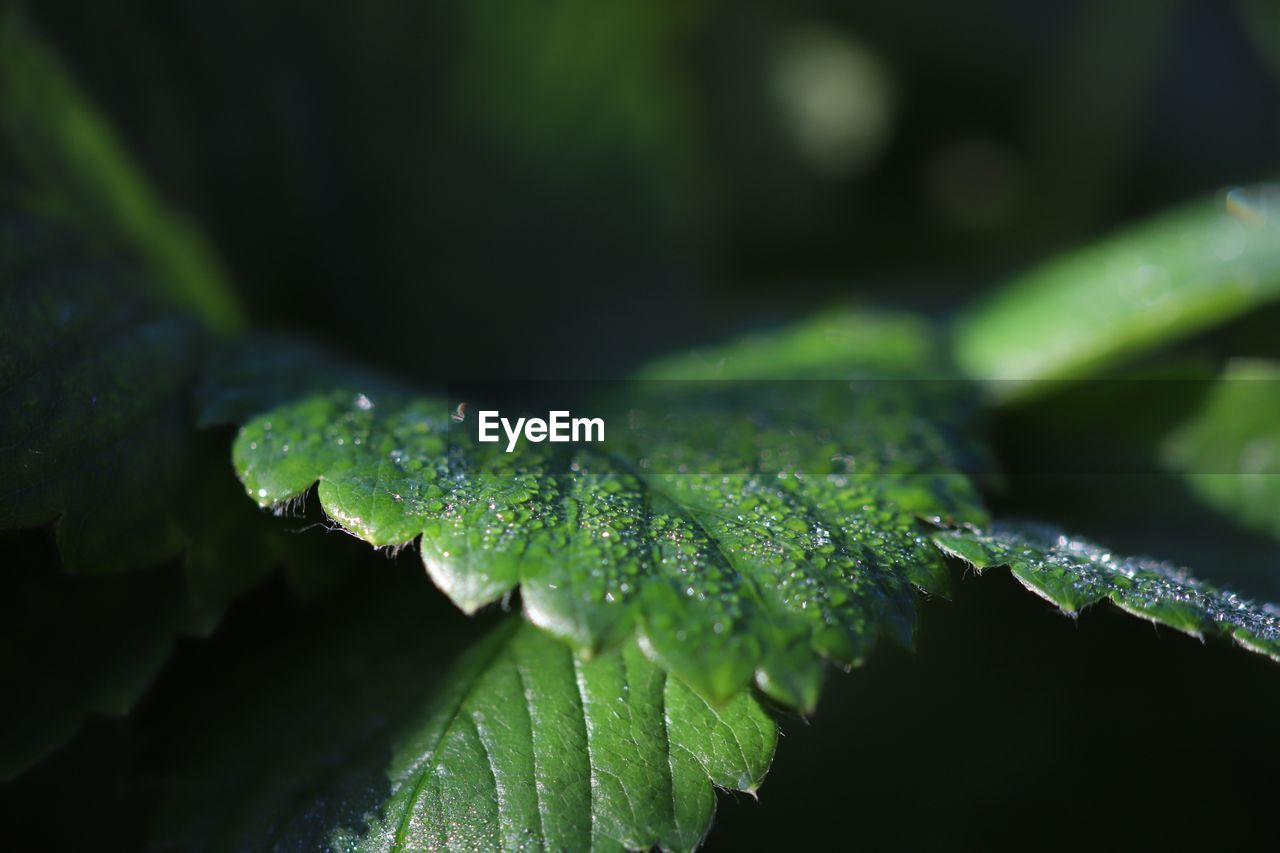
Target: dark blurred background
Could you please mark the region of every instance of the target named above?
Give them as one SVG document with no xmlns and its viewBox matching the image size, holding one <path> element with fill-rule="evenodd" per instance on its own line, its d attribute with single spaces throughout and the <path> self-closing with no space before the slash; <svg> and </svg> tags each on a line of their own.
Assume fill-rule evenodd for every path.
<svg viewBox="0 0 1280 853">
<path fill-rule="evenodd" d="M 1270 1 L 1166 0 L 1029 3 L 1011 0 L 869 3 L 658 2 L 654 0 L 334 4 L 123 0 L 112 3 L 32 3 L 31 14 L 57 44 L 168 197 L 207 226 L 260 321 L 298 326 L 364 358 L 421 380 L 622 375 L 646 356 L 793 316 L 834 299 L 856 298 L 942 312 L 1035 260 L 1192 194 L 1276 174 L 1280 126 L 1280 16 Z"/>
</svg>

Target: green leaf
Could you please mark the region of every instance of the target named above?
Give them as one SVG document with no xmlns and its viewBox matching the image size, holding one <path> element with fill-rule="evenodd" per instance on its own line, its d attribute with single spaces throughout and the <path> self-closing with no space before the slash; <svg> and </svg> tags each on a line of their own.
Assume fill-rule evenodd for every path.
<svg viewBox="0 0 1280 853">
<path fill-rule="evenodd" d="M 1246 648 L 1280 661 L 1280 608 L 1270 604 L 1255 604 L 1237 595 L 1219 590 L 1192 577 L 1187 570 L 1152 559 L 1123 557 L 1092 543 L 1071 537 L 1044 525 L 995 525 L 990 532 L 946 531 L 935 534 L 934 540 L 940 549 L 973 565 L 978 571 L 1005 565 L 1024 586 L 1073 615 L 1087 606 L 1107 599 L 1129 613 L 1201 638 L 1209 634 L 1228 636 Z"/>
<path fill-rule="evenodd" d="M 208 348 L 209 336 L 196 321 L 158 305 L 150 296 L 151 282 L 113 259 L 92 252 L 69 233 L 0 207 L 0 522 L 0 530 L 53 524 L 61 566 L 81 578 L 55 578 L 56 565 L 42 565 L 41 578 L 0 577 L 4 601 L 19 611 L 4 622 L 10 654 L 0 655 L 0 671 L 7 682 L 21 685 L 28 700 L 0 708 L 0 726 L 9 736 L 0 741 L 0 774 L 16 774 L 69 737 L 87 712 L 124 714 L 163 664 L 176 632 L 208 634 L 229 601 L 264 579 L 281 553 L 277 536 L 242 499 L 224 457 L 226 437 L 196 434 L 190 394 Z M 85 577 L 143 572 L 144 578 L 104 578 L 96 584 Z M 181 556 L 181 571 L 147 572 Z"/>
<path fill-rule="evenodd" d="M 0 339 L 6 343 L 0 357 L 0 528 L 29 527 L 57 520 L 58 543 L 67 567 L 76 572 L 109 572 L 148 567 L 180 552 L 183 544 L 180 503 L 176 499 L 186 485 L 193 436 L 187 392 L 199 369 L 204 347 L 203 331 L 187 317 L 157 308 L 146 296 L 146 286 L 137 274 L 92 254 L 68 234 L 12 212 L 0 212 Z"/>
<path fill-rule="evenodd" d="M 72 735 L 87 712 L 124 714 L 161 667 L 178 631 L 207 635 L 229 601 L 263 579 L 278 557 L 279 543 L 258 517 L 243 512 L 218 439 L 195 433 L 190 393 L 215 333 L 233 329 L 241 321 L 237 303 L 203 237 L 160 201 L 101 116 L 12 3 L 0 10 L 0 428 L 0 530 L 54 524 L 60 562 L 79 578 L 54 577 L 50 559 L 38 574 L 1 577 L 4 602 L 15 610 L 6 620 L 0 672 L 6 682 L 20 685 L 29 699 L 0 708 L 0 774 L 20 772 Z M 182 556 L 182 571 L 145 571 Z M 142 275 L 118 256 L 127 255 L 149 271 Z M 129 578 L 89 577 L 132 572 Z"/>
<path fill-rule="evenodd" d="M 221 460 L 220 441 L 196 434 L 191 393 L 208 351 L 209 337 L 192 319 L 159 306 L 150 296 L 150 281 L 115 260 L 91 251 L 70 234 L 12 210 L 0 209 L 0 362 L 0 529 L 19 529 L 53 522 L 64 567 L 80 574 L 107 574 L 148 568 L 187 552 L 188 578 L 197 586 L 236 584 L 260 577 L 275 554 L 261 535 L 261 522 L 239 508 L 234 482 Z M 225 565 L 211 554 L 238 547 L 237 559 Z M 203 597 L 217 610 L 229 596 L 205 590 Z M 227 535 L 234 531 L 251 538 L 241 543 Z"/>
<path fill-rule="evenodd" d="M 937 330 L 917 315 L 844 309 L 826 311 L 783 328 L 747 335 L 715 347 L 700 348 L 684 354 L 654 360 L 638 372 L 639 379 L 668 381 L 733 380 L 843 380 L 855 374 L 870 378 L 949 378 L 953 372 L 940 345 Z"/>
<path fill-rule="evenodd" d="M 1034 380 L 1071 378 L 1088 375 L 1127 356 L 1228 320 L 1280 295 L 1280 190 L 1273 185 L 1231 191 L 1161 216 L 1031 270 L 958 319 L 954 347 L 960 367 L 975 378 L 986 380 Z M 999 382 L 997 394 L 1034 393 L 1036 382 Z"/>
<path fill-rule="evenodd" d="M 955 383 L 919 381 L 918 365 L 898 379 L 885 378 L 884 359 L 867 361 L 875 378 L 867 377 L 858 346 L 833 348 L 834 362 L 818 364 L 803 336 L 841 327 L 841 319 L 828 317 L 797 332 L 784 333 L 776 361 L 759 342 L 739 372 L 732 347 L 713 360 L 720 376 L 748 376 L 755 365 L 784 366 L 792 353 L 808 374 L 858 376 L 844 381 L 740 383 L 726 381 L 641 383 L 625 403 L 630 412 L 610 421 L 619 428 L 642 406 L 656 422 L 602 447 L 538 444 L 512 455 L 500 444 L 483 444 L 449 417 L 454 407 L 444 400 L 353 388 L 297 401 L 260 416 L 241 429 L 232 456 L 249 495 L 266 507 L 293 500 L 317 483 L 321 506 L 344 528 L 377 547 L 419 541 L 423 562 L 436 584 L 469 613 L 520 588 L 525 612 L 533 622 L 590 654 L 638 631 L 649 654 L 714 701 L 724 701 L 751 680 L 783 702 L 808 710 L 817 701 L 822 656 L 847 666 L 862 661 L 881 632 L 909 644 L 914 624 L 915 587 L 945 592 L 946 569 L 930 545 L 920 517 L 981 523 L 984 517 L 969 481 L 960 472 L 964 405 Z M 919 327 L 888 318 L 877 337 L 892 338 L 911 363 L 930 348 Z M 876 324 L 867 315 L 842 318 L 855 341 Z M 695 372 L 668 365 L 674 376 Z"/>
<path fill-rule="evenodd" d="M 250 521 L 225 499 L 225 469 L 210 468 L 212 446 L 194 434 L 190 393 L 212 342 L 209 330 L 228 330 L 239 322 L 236 301 L 203 239 L 157 198 L 104 119 L 83 95 L 48 45 L 31 30 L 19 7 L 0 9 L 0 165 L 10 167 L 0 174 L 0 420 L 0 529 L 28 527 L 55 521 L 62 561 L 74 573 L 108 573 L 150 567 L 186 551 L 194 604 L 210 618 L 236 589 L 261 576 L 271 549 L 225 568 L 210 556 L 228 547 L 226 534 Z M 122 253 L 142 263 L 146 275 L 121 258 Z"/>
<path fill-rule="evenodd" d="M 633 643 L 589 661 L 517 618 L 509 618 L 476 643 L 443 679 L 433 675 L 470 625 L 431 628 L 428 588 L 410 578 L 367 595 L 348 595 L 341 613 L 322 620 L 322 633 L 271 653 L 251 671 L 241 668 L 197 701 L 209 731 L 193 738 L 183 723 L 183 742 L 198 745 L 179 762 L 175 790 L 161 811 L 156 843 L 188 850 L 257 849 L 598 848 L 693 848 L 705 836 L 715 810 L 714 786 L 754 792 L 771 764 L 777 726 L 748 694 L 716 709 L 648 660 Z"/>
<path fill-rule="evenodd" d="M 46 215 L 64 221 L 110 245 L 130 251 L 150 269 L 155 287 L 176 305 L 199 315 L 213 330 L 232 331 L 244 322 L 238 301 L 204 235 L 158 198 L 105 119 L 83 94 L 49 46 L 32 31 L 16 3 L 0 9 L 0 131 L 21 167 L 24 199 Z"/>
<path fill-rule="evenodd" d="M 1207 398 L 1194 414 L 1161 441 L 1159 451 L 1162 462 L 1171 470 L 1177 472 L 1200 500 L 1254 530 L 1280 537 L 1280 364 L 1268 361 L 1238 360 L 1230 363 L 1217 381 L 1213 382 Z"/>
</svg>

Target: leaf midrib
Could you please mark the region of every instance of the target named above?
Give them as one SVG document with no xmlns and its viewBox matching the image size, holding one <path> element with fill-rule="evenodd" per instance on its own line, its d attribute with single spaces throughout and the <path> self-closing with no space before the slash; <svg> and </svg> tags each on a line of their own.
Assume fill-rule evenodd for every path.
<svg viewBox="0 0 1280 853">
<path fill-rule="evenodd" d="M 406 850 L 405 841 L 414 813 L 414 806 L 420 798 L 430 777 L 439 766 L 440 745 L 458 719 L 462 709 L 472 697 L 492 665 L 507 651 L 510 642 L 522 626 L 518 621 L 511 621 L 505 629 L 505 635 L 495 642 L 493 651 L 487 654 L 480 663 L 473 667 L 470 681 L 444 717 L 430 749 L 431 759 L 428 764 L 418 769 L 419 776 L 415 782 L 404 814 L 399 822 L 392 850 L 398 852 Z"/>
</svg>

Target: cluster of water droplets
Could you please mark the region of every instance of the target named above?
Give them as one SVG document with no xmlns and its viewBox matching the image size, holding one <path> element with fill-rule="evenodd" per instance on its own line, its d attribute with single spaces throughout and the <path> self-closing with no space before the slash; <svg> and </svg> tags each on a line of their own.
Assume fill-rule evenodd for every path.
<svg viewBox="0 0 1280 853">
<path fill-rule="evenodd" d="M 435 580 L 466 607 L 478 606 L 525 584 L 525 606 L 542 626 L 590 642 L 629 616 L 629 603 L 641 601 L 648 639 L 669 651 L 683 643 L 694 658 L 715 647 L 723 659 L 804 645 L 806 637 L 825 654 L 847 663 L 859 659 L 887 623 L 900 635 L 910 633 L 915 584 L 931 589 L 939 558 L 924 539 L 917 515 L 948 513 L 967 497 L 939 493 L 930 477 L 951 464 L 951 443 L 916 412 L 925 386 L 897 382 L 830 383 L 775 384 L 746 400 L 703 395 L 661 420 L 662 429 L 638 436 L 618 450 L 531 444 L 511 454 L 500 444 L 483 443 L 452 422 L 445 402 L 355 391 L 285 407 L 257 423 L 264 445 L 248 447 L 254 463 L 269 467 L 293 453 L 316 462 L 288 483 L 319 480 L 327 512 L 375 544 L 405 542 L 420 536 L 423 559 Z M 750 634 L 755 645 L 732 651 Z"/>
<path fill-rule="evenodd" d="M 990 533 L 978 537 L 995 563 L 1007 564 L 1051 596 L 1065 584 L 1090 601 L 1108 598 L 1129 610 L 1198 634 L 1214 628 L 1232 635 L 1249 645 L 1260 646 L 1273 655 L 1280 654 L 1280 613 L 1274 606 L 1258 604 L 1234 593 L 1220 590 L 1191 576 L 1188 570 L 1166 562 L 1140 557 L 1122 557 L 1094 543 L 1039 526 L 999 526 Z"/>
</svg>

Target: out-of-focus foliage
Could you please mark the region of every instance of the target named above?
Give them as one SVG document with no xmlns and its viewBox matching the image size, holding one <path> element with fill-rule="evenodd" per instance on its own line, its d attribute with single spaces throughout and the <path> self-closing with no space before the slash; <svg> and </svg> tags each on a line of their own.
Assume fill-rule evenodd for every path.
<svg viewBox="0 0 1280 853">
<path fill-rule="evenodd" d="M 40 4 L 29 10 L 64 50 L 161 185 L 208 228 L 260 318 L 297 325 L 374 363 L 415 377 L 623 375 L 647 357 L 804 312 L 827 299 L 854 293 L 941 311 L 985 287 L 1009 267 L 1078 244 L 1106 228 L 1202 191 L 1262 176 L 1278 141 L 1260 101 L 1274 84 L 1256 72 L 1232 18 L 1200 4 L 1160 3 L 1167 26 L 1149 26 L 1151 15 L 1089 0 L 1043 8 L 997 0 L 921 10 L 892 4 L 624 4 L 610 13 L 570 0 L 495 13 L 496 4 L 346 6 L 314 15 L 301 3 L 176 3 L 159 16 L 142 0 L 123 0 L 108 7 Z M 888 103 L 878 141 L 852 171 L 814 169 L 792 118 L 812 113 L 782 81 L 800 76 L 831 96 L 821 113 L 837 151 L 876 103 Z M 1073 67 L 1090 73 L 1071 88 Z M 353 282 L 372 298 L 351 299 Z"/>
<path fill-rule="evenodd" d="M 278 541 L 260 517 L 242 510 L 224 461 L 224 440 L 195 433 L 191 391 L 216 330 L 236 322 L 235 302 L 195 232 L 169 217 L 100 118 L 13 6 L 0 8 L 0 529 L 53 525 L 58 560 L 21 554 L 14 575 L 4 579 L 5 633 L 0 678 L 22 686 L 24 700 L 3 703 L 0 777 L 15 776 L 72 736 L 89 713 L 124 716 L 162 666 L 178 632 L 209 634 L 229 602 L 260 582 L 278 558 Z M 181 572 L 160 567 L 181 558 Z"/>
<path fill-rule="evenodd" d="M 1267 361 L 1239 361 L 1230 363 L 1209 390 L 1201 408 L 1162 441 L 1159 452 L 1165 464 L 1184 478 L 1189 488 L 1208 506 L 1223 512 L 1251 528 L 1280 538 L 1280 364 Z"/>
<path fill-rule="evenodd" d="M 0 11 L 0 126 L 6 147 L 12 148 L 24 176 L 17 186 L 25 201 L 46 216 L 56 217 L 115 247 L 133 252 L 152 272 L 153 288 L 182 307 L 192 310 L 216 330 L 228 330 L 243 322 L 240 307 L 201 233 L 159 200 L 117 138 L 109 123 L 82 94 L 56 58 L 31 30 L 16 6 L 7 4 Z"/>
<path fill-rule="evenodd" d="M 216 612 L 235 588 L 258 576 L 273 556 L 252 533 L 244 544 L 249 554 L 233 572 L 221 565 L 231 530 L 252 530 L 258 523 L 225 500 L 224 480 L 207 461 L 218 457 L 217 447 L 196 437 L 191 392 L 212 343 L 211 329 L 225 329 L 236 322 L 235 301 L 200 238 L 161 204 L 116 141 L 110 127 L 78 91 L 57 60 L 13 6 L 0 10 L 0 150 L 5 168 L 0 189 L 0 293 L 0 528 L 26 527 L 56 521 L 59 549 L 67 569 L 82 573 L 108 573 L 151 567 L 190 548 L 188 571 L 197 595 Z M 146 264 L 146 273 L 124 259 L 130 254 Z"/>
<path fill-rule="evenodd" d="M 0 333 L 6 345 L 0 367 L 0 495 L 0 525 L 9 528 L 38 525 L 57 519 L 59 544 L 68 567 L 85 573 L 145 568 L 179 552 L 183 545 L 180 496 L 187 490 L 192 436 L 187 389 L 198 371 L 204 342 L 200 327 L 184 316 L 153 307 L 136 275 L 93 256 L 68 235 L 10 210 L 0 222 Z"/>
<path fill-rule="evenodd" d="M 0 214 L 0 530 L 53 524 L 60 566 L 21 559 L 12 576 L 3 579 L 5 654 L 0 655 L 0 677 L 23 688 L 23 701 L 6 702 L 0 710 L 0 776 L 14 776 L 72 735 L 88 711 L 123 716 L 158 671 L 178 631 L 208 634 L 229 601 L 261 582 L 280 555 L 277 535 L 241 501 L 225 460 L 225 438 L 196 434 L 190 393 L 209 341 L 198 323 L 149 299 L 147 280 L 115 260 L 91 251 L 72 235 L 10 208 Z M 181 558 L 181 572 L 156 567 Z"/>
<path fill-rule="evenodd" d="M 974 378 L 996 380 L 1047 380 L 1092 374 L 1123 357 L 1223 322 L 1280 296 L 1280 187 L 1270 185 L 1231 191 L 1218 198 L 1176 211 L 1053 261 L 1023 276 L 957 321 L 956 352 L 959 364 Z M 1045 387 L 1033 381 L 1025 384 L 1004 381 L 995 387 L 1004 392 L 1033 391 Z"/>
<path fill-rule="evenodd" d="M 925 377 L 943 378 L 951 371 L 935 329 L 922 316 L 865 311 L 833 310 L 770 332 L 750 335 L 713 347 L 699 348 L 649 362 L 637 371 L 637 379 L 657 382 L 795 380 L 799 381 L 844 380 L 851 376 L 892 379 Z"/>
</svg>

